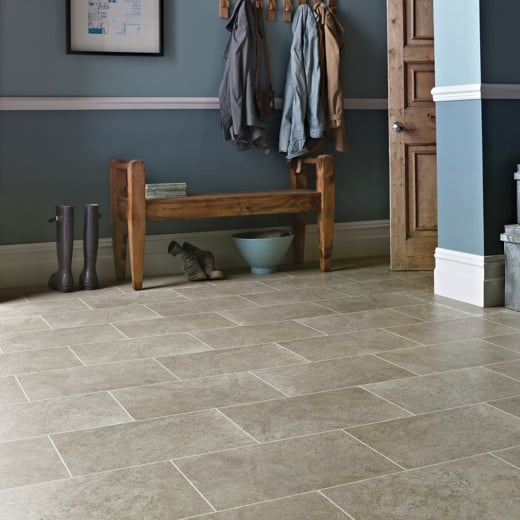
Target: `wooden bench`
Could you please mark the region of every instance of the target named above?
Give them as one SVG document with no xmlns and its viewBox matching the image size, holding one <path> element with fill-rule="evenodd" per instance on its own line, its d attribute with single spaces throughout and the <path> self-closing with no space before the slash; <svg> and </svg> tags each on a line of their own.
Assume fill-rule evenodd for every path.
<svg viewBox="0 0 520 520">
<path fill-rule="evenodd" d="M 335 202 L 334 185 L 334 164 L 332 155 L 321 155 L 317 157 L 289 161 L 290 189 L 280 190 L 190 195 L 185 197 L 153 199 L 145 199 L 145 166 L 143 161 L 114 159 L 110 161 L 110 196 L 113 246 L 116 276 L 117 280 L 125 280 L 127 249 L 128 242 L 132 285 L 135 290 L 141 290 L 143 281 L 146 221 L 220 217 L 286 213 L 293 214 L 292 229 L 294 236 L 293 248 L 295 264 L 303 263 L 305 239 L 306 213 L 311 212 L 317 213 L 320 267 L 322 271 L 330 271 L 333 239 Z M 304 165 L 313 165 L 316 175 L 316 189 L 308 189 Z"/>
</svg>

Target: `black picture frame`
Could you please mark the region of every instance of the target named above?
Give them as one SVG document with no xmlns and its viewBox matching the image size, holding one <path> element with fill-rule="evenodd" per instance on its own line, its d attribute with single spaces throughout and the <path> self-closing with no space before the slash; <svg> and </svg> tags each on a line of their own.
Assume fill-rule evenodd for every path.
<svg viewBox="0 0 520 520">
<path fill-rule="evenodd" d="M 131 2 L 124 0 L 67 0 L 67 54 L 127 55 L 140 56 L 164 56 L 163 29 L 163 0 L 135 0 Z"/>
</svg>

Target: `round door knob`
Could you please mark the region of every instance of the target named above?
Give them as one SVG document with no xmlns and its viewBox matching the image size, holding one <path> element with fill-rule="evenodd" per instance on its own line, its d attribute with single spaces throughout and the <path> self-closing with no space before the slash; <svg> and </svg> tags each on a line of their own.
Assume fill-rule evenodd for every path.
<svg viewBox="0 0 520 520">
<path fill-rule="evenodd" d="M 400 133 L 404 131 L 405 129 L 405 128 L 404 124 L 398 121 L 397 121 L 392 124 L 392 130 L 396 133 Z"/>
</svg>

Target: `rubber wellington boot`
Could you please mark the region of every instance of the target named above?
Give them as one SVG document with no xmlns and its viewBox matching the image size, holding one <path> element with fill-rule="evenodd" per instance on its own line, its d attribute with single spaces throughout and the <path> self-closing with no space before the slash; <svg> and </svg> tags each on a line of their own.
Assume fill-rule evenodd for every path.
<svg viewBox="0 0 520 520">
<path fill-rule="evenodd" d="M 223 279 L 224 275 L 221 270 L 215 270 L 215 261 L 214 256 L 212 252 L 203 250 L 184 241 L 182 248 L 187 252 L 192 254 L 196 256 L 197 260 L 204 270 L 208 278 L 211 280 Z"/>
<path fill-rule="evenodd" d="M 88 290 L 92 290 L 98 288 L 98 279 L 96 271 L 96 265 L 98 249 L 99 235 L 99 204 L 86 204 L 84 207 L 84 223 L 83 242 L 84 266 L 79 279 L 80 288 Z"/>
<path fill-rule="evenodd" d="M 185 250 L 175 241 L 171 241 L 168 248 L 168 253 L 174 256 L 181 254 L 184 262 L 183 269 L 186 276 L 190 281 L 202 281 L 208 278 L 197 258 L 195 255 L 190 253 Z"/>
<path fill-rule="evenodd" d="M 74 285 L 71 267 L 73 247 L 74 215 L 74 207 L 69 205 L 56 206 L 56 215 L 49 219 L 49 223 L 56 222 L 57 252 L 58 264 L 58 268 L 57 272 L 51 275 L 48 282 L 49 288 L 56 289 L 61 292 L 70 292 L 74 290 Z"/>
</svg>

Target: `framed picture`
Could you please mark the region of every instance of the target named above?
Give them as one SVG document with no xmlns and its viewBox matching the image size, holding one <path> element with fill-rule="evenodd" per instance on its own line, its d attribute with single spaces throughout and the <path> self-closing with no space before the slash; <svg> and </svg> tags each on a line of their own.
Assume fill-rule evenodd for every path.
<svg viewBox="0 0 520 520">
<path fill-rule="evenodd" d="M 67 0 L 67 54 L 106 54 L 163 56 L 163 0 Z"/>
</svg>

